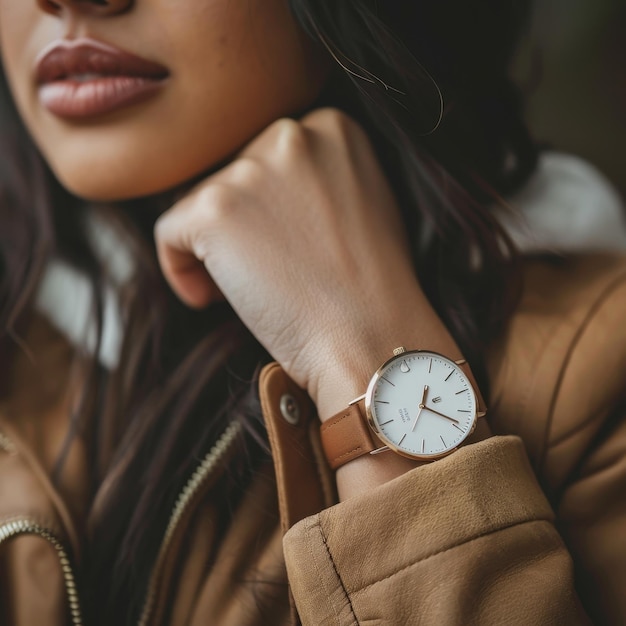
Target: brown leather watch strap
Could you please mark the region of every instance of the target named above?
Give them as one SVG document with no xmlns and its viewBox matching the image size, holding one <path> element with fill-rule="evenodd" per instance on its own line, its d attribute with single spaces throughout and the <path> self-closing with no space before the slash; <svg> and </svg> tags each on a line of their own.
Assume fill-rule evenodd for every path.
<svg viewBox="0 0 626 626">
<path fill-rule="evenodd" d="M 322 424 L 320 429 L 322 444 L 331 469 L 336 469 L 348 462 L 372 451 L 384 445 L 375 436 L 368 425 L 360 407 L 360 402 L 347 408 Z"/>
<path fill-rule="evenodd" d="M 343 411 L 332 417 L 321 426 L 321 438 L 324 451 L 329 464 L 332 469 L 336 469 L 354 459 L 386 446 L 374 433 L 370 428 L 367 422 L 362 404 L 364 396 Z M 460 368 L 467 377 L 474 391 L 476 399 L 477 418 L 483 417 L 486 413 L 487 409 L 470 367 L 465 359 L 454 360 L 455 365 Z M 449 357 L 432 353 L 450 361 Z M 393 351 L 397 355 L 405 353 Z M 429 352 L 427 349 L 420 352 Z"/>
</svg>

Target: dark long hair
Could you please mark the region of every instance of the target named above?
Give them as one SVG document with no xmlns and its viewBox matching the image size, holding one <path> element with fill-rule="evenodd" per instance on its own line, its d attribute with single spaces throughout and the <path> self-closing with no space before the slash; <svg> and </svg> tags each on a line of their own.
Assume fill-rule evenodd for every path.
<svg viewBox="0 0 626 626">
<path fill-rule="evenodd" d="M 332 56 L 337 67 L 318 103 L 343 108 L 366 128 L 396 193 L 412 243 L 416 271 L 428 297 L 486 386 L 483 368 L 484 350 L 506 321 L 515 303 L 517 276 L 516 253 L 488 207 L 523 184 L 536 165 L 537 152 L 524 124 L 520 95 L 508 77 L 508 66 L 529 12 L 529 0 L 433 0 L 413 3 L 407 0 L 289 0 L 295 16 L 324 53 Z M 93 464 L 93 490 L 97 494 L 91 511 L 85 572 L 87 609 L 94 610 L 94 623 L 118 623 L 124 614 L 132 624 L 140 608 L 155 557 L 176 496 L 198 461 L 230 420 L 241 420 L 248 434 L 230 471 L 240 479 L 267 453 L 253 379 L 259 364 L 268 358 L 226 304 L 198 313 L 186 309 L 172 296 L 157 267 L 150 231 L 158 212 L 168 204 L 167 195 L 125 202 L 114 208 L 90 207 L 123 224 L 120 234 L 138 262 L 135 277 L 123 290 L 125 334 L 120 367 L 108 374 L 91 357 L 84 379 L 83 402 L 71 419 L 71 433 L 89 433 Z M 79 268 L 91 278 L 94 287 L 96 320 L 102 320 L 102 289 L 109 279 L 86 234 L 86 204 L 60 187 L 32 145 L 2 84 L 3 117 L 0 165 L 0 362 L 6 367 L 20 344 L 20 330 L 31 313 L 34 293 L 47 262 L 54 254 Z M 88 589 L 98 589 L 92 604 Z"/>
</svg>

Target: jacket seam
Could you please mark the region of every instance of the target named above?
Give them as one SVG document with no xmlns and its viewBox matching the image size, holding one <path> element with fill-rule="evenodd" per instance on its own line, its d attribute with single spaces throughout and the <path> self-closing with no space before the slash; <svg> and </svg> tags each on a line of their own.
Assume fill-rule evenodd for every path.
<svg viewBox="0 0 626 626">
<path fill-rule="evenodd" d="M 564 380 L 572 360 L 576 347 L 587 330 L 590 324 L 612 294 L 622 286 L 626 281 L 626 273 L 622 272 L 607 285 L 592 305 L 584 318 L 571 341 L 555 382 L 554 391 L 550 403 L 544 432 L 543 443 L 543 449 L 537 467 L 539 473 L 544 466 L 548 454 L 552 446 L 552 442 L 550 442 L 550 434 L 552 430 L 554 415 Z M 564 436 L 560 438 L 562 442 Z"/>
<path fill-rule="evenodd" d="M 359 588 L 352 591 L 352 593 L 359 593 L 368 589 L 371 587 L 391 578 L 400 573 L 414 567 L 427 560 L 455 549 L 464 545 L 472 543 L 478 540 L 493 534 L 527 524 L 538 523 L 547 523 L 552 526 L 552 520 L 544 518 L 533 518 L 519 521 L 481 533 L 471 538 L 454 544 L 442 550 L 434 551 L 403 567 L 379 579 L 373 581 Z"/>
<path fill-rule="evenodd" d="M 603 408 L 586 419 L 582 420 L 574 427 L 569 431 L 548 443 L 548 450 L 552 450 L 565 443 L 578 434 L 598 421 L 602 422 L 610 411 L 609 407 L 603 407 Z"/>
<path fill-rule="evenodd" d="M 313 541 L 310 541 L 307 546 L 311 562 L 316 571 L 318 581 L 324 589 L 330 610 L 333 612 L 336 622 L 339 622 L 339 615 L 337 610 L 331 600 L 331 594 L 327 587 L 327 585 L 319 566 L 315 554 Z M 315 527 L 319 527 L 319 518 L 316 516 L 315 520 L 307 530 L 314 531 Z M 297 609 L 297 603 L 295 595 L 293 595 L 294 600 Z"/>
<path fill-rule="evenodd" d="M 346 599 L 353 619 L 355 624 L 358 626 L 359 622 L 356 616 L 350 596 L 343 582 L 333 557 L 321 524 L 321 520 L 318 519 L 318 526 L 320 534 L 330 562 Z"/>
</svg>

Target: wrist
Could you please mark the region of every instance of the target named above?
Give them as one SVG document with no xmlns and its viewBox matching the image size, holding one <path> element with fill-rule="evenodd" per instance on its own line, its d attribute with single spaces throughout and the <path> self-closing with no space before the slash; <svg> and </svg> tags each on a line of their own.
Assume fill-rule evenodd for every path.
<svg viewBox="0 0 626 626">
<path fill-rule="evenodd" d="M 326 352 L 326 361 L 309 392 L 317 408 L 319 418 L 323 422 L 347 407 L 350 402 L 364 393 L 374 372 L 388 357 L 393 346 L 389 347 L 384 347 L 361 341 L 350 344 L 339 353 Z"/>
<path fill-rule="evenodd" d="M 419 322 L 407 325 L 405 319 L 395 324 L 381 324 L 377 330 L 368 335 L 363 333 L 349 341 L 335 342 L 329 349 L 322 351 L 318 368 L 319 374 L 311 379 L 307 389 L 317 408 L 322 423 L 349 405 L 351 401 L 364 394 L 373 375 L 380 366 L 392 356 L 392 351 L 399 346 L 405 346 L 409 349 L 426 349 L 441 353 L 453 359 L 461 358 L 460 350 L 447 330 L 433 312 L 431 317 L 423 316 Z"/>
<path fill-rule="evenodd" d="M 421 324 L 419 333 L 415 333 L 415 327 L 389 330 L 367 340 L 355 341 L 353 345 L 324 357 L 328 359 L 328 365 L 317 379 L 317 386 L 312 386 L 310 393 L 317 405 L 320 418 L 323 422 L 336 415 L 336 419 L 323 429 L 322 437 L 326 454 L 332 468 L 338 466 L 336 477 L 341 500 L 384 483 L 410 470 L 433 461 L 412 458 L 391 451 L 372 455 L 368 451 L 380 447 L 361 430 L 360 420 L 366 419 L 354 408 L 347 410 L 349 402 L 365 394 L 373 374 L 392 357 L 392 350 L 402 345 L 411 350 L 425 350 L 438 353 L 450 360 L 456 361 L 461 358 L 460 351 L 449 334 L 440 324 Z M 473 443 L 489 437 L 491 433 L 485 419 L 479 417 L 472 432 L 464 443 Z M 484 405 L 470 371 L 464 369 L 467 365 L 461 364 L 461 377 L 466 374 L 465 387 L 473 386 L 477 395 L 475 399 L 477 412 L 483 415 Z M 428 412 L 462 425 L 460 412 L 454 420 L 449 417 L 450 413 L 438 413 L 439 406 L 430 403 L 426 405 Z M 424 385 L 424 393 L 421 402 L 425 403 L 428 387 Z M 437 377 L 437 360 L 435 364 L 432 376 Z M 424 407 L 420 404 L 417 416 L 421 414 Z M 409 358 L 410 367 L 414 368 L 413 361 Z M 391 384 L 385 377 L 385 385 Z M 405 372 L 411 371 L 407 364 Z M 422 452 L 425 443 L 422 438 Z"/>
</svg>

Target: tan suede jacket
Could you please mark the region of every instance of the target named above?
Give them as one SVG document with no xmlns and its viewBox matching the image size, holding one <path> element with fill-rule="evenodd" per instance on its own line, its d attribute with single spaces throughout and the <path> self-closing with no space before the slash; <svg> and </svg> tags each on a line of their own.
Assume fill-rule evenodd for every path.
<svg viewBox="0 0 626 626">
<path fill-rule="evenodd" d="M 239 428 L 231 425 L 182 491 L 158 556 L 140 624 L 154 626 L 250 626 L 325 625 L 531 625 L 626 624 L 626 258 L 596 256 L 556 262 L 528 262 L 525 294 L 506 334 L 488 354 L 492 389 L 489 422 L 497 437 L 464 447 L 449 457 L 419 468 L 367 494 L 336 505 L 334 481 L 320 454 L 317 421 L 309 401 L 276 364 L 265 369 L 261 381 L 261 396 L 275 462 L 258 472 L 242 501 L 224 539 L 216 540 L 217 498 L 212 498 Z M 67 428 L 67 406 L 41 372 L 60 371 L 71 349 L 49 327 L 39 324 L 33 346 L 46 336 L 48 350 L 16 365 L 10 375 L 16 391 L 0 409 L 0 624 L 14 626 L 56 626 L 82 623 L 73 565 L 81 559 L 80 526 L 87 505 L 85 452 L 76 441 L 61 480 L 54 487 L 50 476 Z"/>
</svg>

